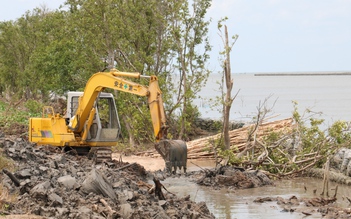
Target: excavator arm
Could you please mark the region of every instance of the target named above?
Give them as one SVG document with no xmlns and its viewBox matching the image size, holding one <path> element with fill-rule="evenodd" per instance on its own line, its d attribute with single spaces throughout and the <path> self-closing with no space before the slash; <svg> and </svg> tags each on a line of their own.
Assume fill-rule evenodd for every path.
<svg viewBox="0 0 351 219">
<path fill-rule="evenodd" d="M 159 86 L 157 76 L 145 76 L 138 73 L 134 73 L 120 72 L 114 69 L 109 72 L 99 72 L 94 74 L 88 81 L 83 94 L 79 99 L 78 107 L 74 117 L 73 116 L 70 122 L 68 128 L 77 134 L 81 134 L 84 130 L 84 126 L 93 108 L 95 100 L 98 98 L 99 93 L 106 88 L 110 88 L 116 90 L 133 94 L 147 97 L 154 130 L 154 134 L 157 142 L 165 138 L 167 129 L 166 120 L 161 92 Z M 149 86 L 142 85 L 125 79 L 122 77 L 137 78 L 145 78 L 149 79 Z"/>
</svg>

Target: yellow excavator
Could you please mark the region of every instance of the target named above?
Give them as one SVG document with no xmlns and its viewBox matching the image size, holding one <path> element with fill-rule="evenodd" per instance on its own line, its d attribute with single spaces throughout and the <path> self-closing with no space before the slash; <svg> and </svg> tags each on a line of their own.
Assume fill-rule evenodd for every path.
<svg viewBox="0 0 351 219">
<path fill-rule="evenodd" d="M 182 161 L 174 161 L 177 159 L 179 152 L 169 152 L 175 147 L 187 148 L 185 142 L 177 140 L 166 140 L 167 127 L 161 91 L 158 84 L 158 80 L 156 76 L 145 76 L 138 73 L 121 72 L 113 69 L 109 72 L 99 72 L 94 74 L 87 82 L 84 92 L 68 92 L 67 97 L 67 110 L 66 115 L 56 114 L 53 108 L 48 106 L 44 107 L 41 118 L 30 118 L 29 123 L 29 141 L 41 145 L 48 145 L 60 147 L 66 150 L 74 149 L 79 154 L 92 154 L 97 163 L 111 158 L 111 146 L 116 146 L 120 135 L 120 125 L 114 97 L 111 93 L 107 93 L 103 92 L 105 88 L 109 88 L 120 91 L 147 97 L 156 143 L 155 147 L 164 159 L 168 167 L 173 165 L 184 166 L 184 172 L 186 169 L 186 157 L 184 165 L 184 151 L 180 152 Z M 149 86 L 142 85 L 124 78 L 145 78 L 149 80 Z"/>
</svg>

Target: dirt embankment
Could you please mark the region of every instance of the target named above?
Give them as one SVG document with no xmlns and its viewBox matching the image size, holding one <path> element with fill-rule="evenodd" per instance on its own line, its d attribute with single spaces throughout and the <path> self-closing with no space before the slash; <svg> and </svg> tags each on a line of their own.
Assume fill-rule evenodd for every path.
<svg viewBox="0 0 351 219">
<path fill-rule="evenodd" d="M 33 215 L 48 218 L 132 218 L 214 218 L 204 202 L 196 203 L 190 200 L 190 197 L 179 197 L 163 190 L 165 200 L 161 200 L 155 193 L 150 193 L 150 189 L 153 185 L 148 183 L 154 176 L 140 165 L 114 161 L 98 165 L 93 164 L 91 160 L 81 157 L 62 152 L 52 147 L 36 147 L 21 138 L 11 139 L 2 136 L 0 140 L 0 145 L 6 155 L 15 161 L 17 168 L 13 172 L 4 170 L 1 176 L 3 187 L 11 194 L 18 194 L 17 202 L 9 202 L 2 200 L 3 206 L 2 215 L 25 215 L 29 218 L 37 218 Z"/>
</svg>

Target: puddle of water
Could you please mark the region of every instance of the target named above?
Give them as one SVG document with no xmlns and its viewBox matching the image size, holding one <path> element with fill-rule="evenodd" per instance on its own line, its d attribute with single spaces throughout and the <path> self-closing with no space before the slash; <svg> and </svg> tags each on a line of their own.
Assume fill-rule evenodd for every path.
<svg viewBox="0 0 351 219">
<path fill-rule="evenodd" d="M 289 198 L 294 195 L 299 199 L 306 198 L 320 197 L 323 186 L 323 180 L 314 178 L 299 178 L 288 180 L 283 180 L 275 181 L 275 186 L 256 188 L 241 190 L 232 190 L 224 189 L 218 190 L 198 185 L 182 175 L 181 177 L 168 178 L 161 183 L 170 191 L 180 197 L 190 195 L 190 199 L 196 202 L 206 202 L 209 209 L 217 218 L 237 219 L 246 218 L 265 218 L 276 219 L 280 218 L 289 219 L 306 218 L 311 219 L 318 218 L 322 218 L 321 213 L 315 212 L 310 216 L 306 217 L 302 213 L 296 212 L 282 212 L 284 206 L 278 206 L 276 202 L 256 203 L 252 202 L 259 197 L 276 197 Z M 346 197 L 351 198 L 351 191 L 348 186 L 338 184 L 329 182 L 329 197 L 334 196 L 336 185 L 338 185 L 337 198 L 335 206 L 347 208 L 351 206 Z M 122 160 L 129 162 L 136 162 L 142 165 L 148 170 L 155 171 L 153 170 L 164 169 L 164 162 L 161 158 L 135 157 L 127 157 Z M 206 168 L 210 169 L 215 167 L 214 160 L 188 160 L 187 166 L 188 172 L 199 170 L 202 168 Z M 303 208 L 305 204 L 301 203 L 296 208 Z M 314 189 L 318 189 L 314 195 L 313 191 Z M 151 180 L 149 183 L 154 184 Z"/>
<path fill-rule="evenodd" d="M 215 161 L 213 160 L 188 160 L 187 163 L 187 170 L 190 171 L 197 171 L 202 169 L 200 168 L 204 168 L 211 169 L 215 168 Z"/>
<path fill-rule="evenodd" d="M 165 168 L 165 164 L 164 160 L 160 157 L 156 158 L 144 157 L 132 155 L 130 156 L 122 156 L 118 153 L 112 153 L 112 158 L 116 160 L 120 160 L 122 157 L 122 161 L 131 163 L 135 162 L 141 165 L 148 171 L 164 170 Z M 194 171 L 199 170 L 202 168 L 208 168 L 210 169 L 215 167 L 215 161 L 213 160 L 192 160 L 188 159 L 187 164 L 187 171 Z"/>
<path fill-rule="evenodd" d="M 190 195 L 190 199 L 196 202 L 205 201 L 210 211 L 214 214 L 216 218 L 226 218 L 230 219 L 235 218 L 265 218 L 276 219 L 284 217 L 284 219 L 296 219 L 306 216 L 299 212 L 283 212 L 283 207 L 276 204 L 276 200 L 272 202 L 258 203 L 252 201 L 259 197 L 276 197 L 289 198 L 294 195 L 299 199 L 306 198 L 320 197 L 320 193 L 322 192 L 322 180 L 313 178 L 300 178 L 289 180 L 276 181 L 274 186 L 265 187 L 240 190 L 230 190 L 226 189 L 216 190 L 202 186 L 199 186 L 185 177 L 181 176 L 181 177 L 168 178 L 161 183 L 171 192 L 176 194 L 179 197 Z M 338 199 L 335 205 L 341 207 L 350 207 L 348 202 L 344 197 L 351 197 L 351 192 L 346 185 L 338 185 L 337 199 Z M 329 183 L 329 196 L 332 197 L 335 192 L 334 190 L 337 184 L 333 183 Z M 315 212 L 307 218 L 321 218 L 321 213 Z M 300 205 L 292 208 L 303 208 L 304 204 L 300 202 Z M 315 195 L 313 192 L 314 189 L 318 189 Z M 307 190 L 304 189 L 306 185 Z"/>
</svg>

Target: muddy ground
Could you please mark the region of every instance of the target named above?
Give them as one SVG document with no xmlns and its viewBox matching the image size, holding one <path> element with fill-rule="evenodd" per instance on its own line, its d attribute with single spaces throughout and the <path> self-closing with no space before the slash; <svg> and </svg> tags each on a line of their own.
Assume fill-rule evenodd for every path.
<svg viewBox="0 0 351 219">
<path fill-rule="evenodd" d="M 351 198 L 343 191 L 349 184 L 339 184 L 339 191 L 338 191 L 335 181 L 332 187 L 329 183 L 329 196 L 327 190 L 324 195 L 320 194 L 322 189 L 323 181 L 323 176 L 316 174 L 325 170 L 312 169 L 301 176 L 303 178 L 295 177 L 289 180 L 299 180 L 304 181 L 305 193 L 303 195 L 298 193 L 290 196 L 269 196 L 265 195 L 251 200 L 259 209 L 269 205 L 272 209 L 272 218 L 284 217 L 284 215 L 290 218 L 297 218 L 301 217 L 312 218 L 351 218 Z M 207 188 L 209 190 L 217 191 L 225 196 L 222 189 L 227 192 L 237 194 L 235 191 L 239 190 L 261 187 L 265 187 L 269 190 L 276 188 L 282 184 L 280 179 L 270 180 L 263 172 L 255 170 L 244 170 L 240 168 L 230 167 L 224 167 L 214 170 L 214 161 L 194 161 L 190 160 L 188 163 L 189 174 L 187 176 L 187 183 L 192 182 Z M 138 156 L 130 155 L 132 156 L 124 156 L 123 159 L 129 162 L 137 162 L 144 166 L 151 171 L 155 171 L 163 166 L 163 159 Z M 317 187 L 314 187 L 308 183 L 317 181 L 319 182 Z M 244 218 L 240 213 L 237 215 L 230 215 L 235 218 Z M 285 194 L 292 194 L 288 187 Z M 266 210 L 258 210 L 254 212 L 261 212 L 265 213 Z M 278 216 L 276 209 L 279 209 Z M 286 182 L 288 178 L 282 180 Z M 227 201 L 231 203 L 232 199 Z M 257 192 L 256 196 L 260 196 Z M 307 190 L 310 195 L 307 195 Z M 210 199 L 215 201 L 215 198 Z M 347 203 L 349 199 L 349 206 Z"/>
<path fill-rule="evenodd" d="M 103 218 L 214 218 L 204 202 L 196 203 L 190 200 L 190 196 L 180 197 L 163 190 L 164 200 L 149 190 L 154 186 L 148 182 L 155 177 L 154 173 L 145 170 L 143 166 L 135 163 L 120 162 L 116 160 L 97 165 L 87 158 L 68 153 L 64 153 L 53 147 L 37 147 L 21 138 L 10 138 L 3 136 L 0 141 L 4 154 L 15 161 L 16 165 L 15 170 L 3 170 L 1 177 L 3 188 L 11 194 L 17 194 L 17 201 L 13 202 L 2 201 L 3 207 L 0 213 L 4 215 L 11 215 L 11 219 L 18 215 L 23 215 L 27 218 L 36 218 L 35 215 L 45 218 L 92 218 L 96 219 Z"/>
<path fill-rule="evenodd" d="M 4 154 L 15 161 L 15 166 L 14 170 L 3 169 L 1 176 L 3 194 L 5 189 L 9 194 L 16 195 L 16 201 L 9 202 L 2 196 L 0 213 L 8 218 L 28 219 L 49 218 L 162 218 L 215 218 L 208 208 L 205 202 L 195 203 L 190 196 L 179 197 L 176 193 L 168 192 L 166 187 L 162 189 L 164 199 L 152 192 L 153 178 L 161 180 L 168 177 L 185 177 L 190 181 L 212 190 L 216 190 L 224 187 L 235 190 L 240 189 L 246 189 L 265 186 L 271 186 L 275 183 L 261 171 L 247 170 L 235 167 L 207 168 L 193 167 L 188 169 L 188 174 L 178 172 L 175 176 L 162 171 L 164 167 L 163 159 L 156 158 L 133 156 L 120 156 L 115 153 L 113 162 L 106 162 L 102 164 L 95 164 L 90 160 L 70 152 L 64 153 L 56 148 L 47 146 L 41 147 L 36 146 L 19 137 L 11 137 L 1 134 L 0 139 L 0 145 Z M 298 211 L 306 216 L 318 212 L 322 218 L 351 218 L 351 208 L 339 208 L 334 205 L 335 197 L 324 198 L 322 197 L 300 198 L 293 196 L 289 198 L 271 197 L 262 197 L 253 201 L 259 203 L 274 203 L 284 211 L 291 212 Z"/>
</svg>

